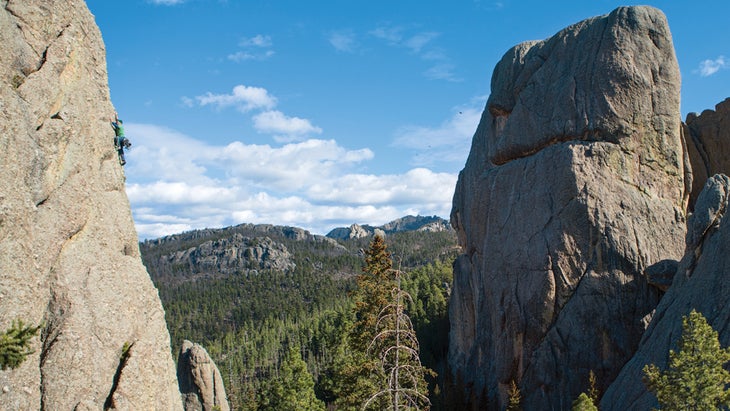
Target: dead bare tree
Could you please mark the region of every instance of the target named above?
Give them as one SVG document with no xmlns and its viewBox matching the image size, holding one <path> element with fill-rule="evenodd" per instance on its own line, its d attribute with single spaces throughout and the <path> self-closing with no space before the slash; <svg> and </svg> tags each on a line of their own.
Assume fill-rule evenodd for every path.
<svg viewBox="0 0 730 411">
<path fill-rule="evenodd" d="M 427 373 L 434 373 L 421 365 L 419 354 L 419 343 L 412 323 L 404 308 L 406 300 L 412 302 L 412 297 L 405 291 L 401 289 L 401 270 L 393 270 L 396 278 L 396 285 L 391 292 L 392 302 L 386 306 L 380 311 L 376 325 L 376 334 L 368 348 L 369 352 L 377 351 L 381 366 L 387 378 L 386 386 L 368 398 L 361 409 L 366 410 L 371 406 L 377 404 L 377 400 L 388 399 L 388 409 L 394 411 L 403 410 L 430 410 L 430 399 L 421 391 L 427 391 L 426 383 L 424 378 Z"/>
</svg>

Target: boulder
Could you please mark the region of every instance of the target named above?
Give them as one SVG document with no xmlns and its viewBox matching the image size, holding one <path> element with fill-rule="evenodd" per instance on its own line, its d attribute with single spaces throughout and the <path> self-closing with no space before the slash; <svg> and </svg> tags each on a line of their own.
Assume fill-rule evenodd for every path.
<svg viewBox="0 0 730 411">
<path fill-rule="evenodd" d="M 40 335 L 32 340 L 33 353 L 18 369 L 0 371 L 0 408 L 11 410 L 70 410 L 105 409 L 138 410 L 177 410 L 182 409 L 164 314 L 157 292 L 141 262 L 136 232 L 124 186 L 124 173 L 113 146 L 114 133 L 109 122 L 115 111 L 110 101 L 104 45 L 94 19 L 83 1 L 55 0 L 4 0 L 0 12 L 0 212 L 0 330 L 6 330 L 14 319 L 42 327 Z"/>
<path fill-rule="evenodd" d="M 662 291 L 667 291 L 667 290 L 671 284 L 678 265 L 678 261 L 669 259 L 660 261 L 646 268 L 645 273 L 648 282 Z"/>
<path fill-rule="evenodd" d="M 585 20 L 562 30 L 547 40 L 522 43 L 507 52 L 493 71 L 490 96 L 473 139 L 468 161 L 460 174 L 454 196 L 451 220 L 464 253 L 456 260 L 450 307 L 451 332 L 448 360 L 451 373 L 479 409 L 504 409 L 511 380 L 517 381 L 525 409 L 564 410 L 588 387 L 588 372 L 594 371 L 599 388 L 604 390 L 635 351 L 662 293 L 645 278 L 645 269 L 662 260 L 677 260 L 681 257 L 690 174 L 680 130 L 679 98 L 680 75 L 666 18 L 659 10 L 647 6 L 621 7 L 607 15 Z"/>
<path fill-rule="evenodd" d="M 212 411 L 216 406 L 221 411 L 229 411 L 230 409 L 221 375 L 217 367 L 205 349 L 199 345 L 184 339 L 178 358 L 177 374 L 180 391 L 183 398 L 185 411 Z"/>
<path fill-rule="evenodd" d="M 688 218 L 685 253 L 679 263 L 671 286 L 657 308 L 650 325 L 642 338 L 638 350 L 603 396 L 601 402 L 601 409 L 607 411 L 648 410 L 658 406 L 656 398 L 642 382 L 644 365 L 654 364 L 663 370 L 667 368 L 669 349 L 675 349 L 682 332 L 682 318 L 694 309 L 703 314 L 711 326 L 719 332 L 720 343 L 724 347 L 730 346 L 730 307 L 727 303 L 727 297 L 730 292 L 730 221 L 727 217 L 727 209 L 730 196 L 730 178 L 724 175 L 715 175 L 708 180 L 697 199 L 694 213 Z"/>
</svg>

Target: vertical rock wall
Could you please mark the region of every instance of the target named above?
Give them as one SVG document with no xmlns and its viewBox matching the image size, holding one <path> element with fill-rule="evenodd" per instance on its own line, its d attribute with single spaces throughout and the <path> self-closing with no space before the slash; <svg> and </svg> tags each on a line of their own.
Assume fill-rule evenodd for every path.
<svg viewBox="0 0 730 411">
<path fill-rule="evenodd" d="M 177 410 L 181 405 L 164 314 L 157 292 L 140 260 L 137 239 L 124 186 L 124 171 L 118 163 L 112 142 L 113 133 L 108 120 L 114 113 L 109 94 L 104 46 L 98 29 L 83 0 L 0 0 L 0 314 L 0 329 L 7 329 L 14 318 L 33 324 L 42 324 L 41 335 L 32 341 L 35 351 L 19 369 L 0 372 L 0 409 L 80 410 L 109 408 L 131 410 Z"/>
<path fill-rule="evenodd" d="M 683 132 L 687 141 L 687 145 L 693 173 L 693 181 L 689 208 L 694 209 L 694 203 L 709 177 L 719 173 L 730 175 L 730 134 L 730 98 L 716 105 L 715 110 L 705 110 L 699 115 L 692 113 L 687 117 L 686 122 L 683 126 Z"/>
<path fill-rule="evenodd" d="M 722 347 L 730 347 L 730 306 L 727 302 L 727 297 L 730 292 L 730 219 L 727 212 L 730 199 L 730 178 L 719 173 L 707 180 L 697 199 L 694 213 L 688 218 L 685 245 L 685 253 L 679 264 L 671 286 L 662 299 L 650 326 L 643 336 L 638 350 L 603 396 L 601 403 L 601 410 L 614 411 L 655 409 L 658 405 L 655 395 L 648 392 L 642 381 L 644 376 L 643 369 L 646 364 L 654 364 L 663 370 L 668 369 L 668 350 L 677 350 L 677 342 L 682 333 L 682 318 L 694 309 L 703 314 L 709 323 L 718 333 Z"/>
<path fill-rule="evenodd" d="M 594 370 L 601 388 L 606 388 L 633 354 L 658 302 L 660 293 L 648 285 L 643 269 L 661 260 L 681 257 L 686 202 L 691 175 L 680 130 L 679 100 L 680 76 L 665 15 L 651 7 L 622 7 L 607 15 L 576 23 L 544 41 L 523 43 L 508 51 L 493 71 L 491 93 L 456 188 L 451 218 L 464 251 L 456 262 L 450 312 L 451 325 L 449 363 L 452 374 L 473 397 L 475 409 L 504 409 L 510 382 L 515 379 L 524 397 L 524 409 L 565 410 L 587 385 L 589 371 Z"/>
</svg>

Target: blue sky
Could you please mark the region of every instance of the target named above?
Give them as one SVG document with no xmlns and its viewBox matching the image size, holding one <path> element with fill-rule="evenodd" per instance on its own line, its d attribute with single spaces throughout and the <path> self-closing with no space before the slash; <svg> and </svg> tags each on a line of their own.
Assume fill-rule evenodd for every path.
<svg viewBox="0 0 730 411">
<path fill-rule="evenodd" d="M 127 191 L 140 238 L 152 238 L 197 228 L 226 226 L 247 222 L 298 226 L 323 235 L 334 227 L 357 223 L 378 225 L 407 214 L 448 216 L 457 175 L 465 163 L 470 143 L 488 94 L 492 69 L 507 49 L 522 41 L 547 38 L 566 26 L 586 18 L 607 13 L 626 2 L 604 0 L 547 2 L 543 0 L 453 0 L 449 1 L 367 0 L 280 1 L 276 0 L 86 0 L 105 40 L 111 97 L 133 145 L 126 158 Z M 730 1 L 696 1 L 689 5 L 682 1 L 644 1 L 666 12 L 682 74 L 682 114 L 711 108 L 730 95 Z"/>
</svg>

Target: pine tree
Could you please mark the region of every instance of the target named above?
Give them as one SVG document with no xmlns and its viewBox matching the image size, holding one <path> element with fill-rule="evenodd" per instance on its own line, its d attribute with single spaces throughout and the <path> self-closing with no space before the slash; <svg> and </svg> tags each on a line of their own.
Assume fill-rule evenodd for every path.
<svg viewBox="0 0 730 411">
<path fill-rule="evenodd" d="M 362 271 L 356 278 L 357 287 L 353 295 L 355 303 L 354 308 L 355 320 L 348 334 L 347 345 L 339 360 L 338 369 L 338 387 L 336 387 L 337 400 L 336 401 L 337 409 L 354 410 L 360 410 L 371 394 L 378 389 L 386 377 L 378 361 L 377 357 L 368 352 L 368 347 L 375 335 L 378 316 L 379 312 L 388 304 L 391 289 L 395 283 L 392 267 L 391 255 L 384 240 L 381 236 L 375 236 L 370 243 L 368 249 L 364 251 L 365 261 Z"/>
<path fill-rule="evenodd" d="M 516 380 L 511 380 L 510 387 L 508 394 L 508 403 L 506 411 L 521 411 L 522 409 L 521 402 L 522 400 L 520 391 L 515 381 Z"/>
<path fill-rule="evenodd" d="M 391 256 L 384 239 L 376 234 L 365 253 L 365 265 L 361 274 L 356 277 L 357 290 L 355 294 L 355 308 L 356 320 L 351 335 L 351 343 L 353 347 L 365 352 L 375 333 L 375 327 L 380 310 L 388 304 L 391 291 L 394 285 L 394 279 Z"/>
<path fill-rule="evenodd" d="M 598 411 L 598 409 L 589 395 L 585 393 L 581 393 L 577 399 L 572 403 L 571 411 Z"/>
<path fill-rule="evenodd" d="M 324 411 L 324 404 L 316 398 L 314 391 L 314 381 L 306 366 L 298 347 L 290 347 L 287 355 L 283 360 L 279 372 L 279 376 L 272 381 L 265 394 L 265 403 L 261 408 L 262 410 L 281 411 Z"/>
<path fill-rule="evenodd" d="M 589 390 L 587 394 L 593 404 L 597 406 L 599 402 L 600 393 L 597 387 L 597 383 L 595 373 L 590 369 L 589 376 Z"/>
<path fill-rule="evenodd" d="M 655 364 L 644 366 L 645 384 L 657 397 L 662 410 L 707 410 L 730 406 L 730 391 L 725 388 L 730 382 L 730 373 L 722 368 L 730 359 L 730 350 L 721 348 L 717 333 L 707 322 L 703 315 L 693 309 L 688 316 L 683 317 L 683 331 L 678 344 L 679 351 L 670 350 L 668 369 L 662 372 Z"/>
<path fill-rule="evenodd" d="M 36 335 L 40 327 L 25 326 L 22 320 L 18 319 L 13 321 L 10 328 L 5 332 L 0 335 L 0 366 L 2 370 L 18 368 L 27 357 L 27 356 L 35 352 L 29 348 L 31 338 Z"/>
</svg>

